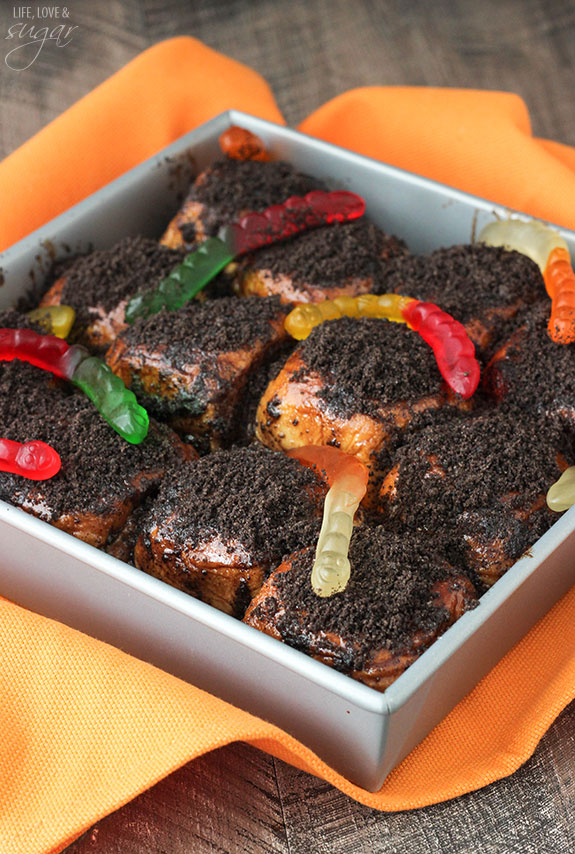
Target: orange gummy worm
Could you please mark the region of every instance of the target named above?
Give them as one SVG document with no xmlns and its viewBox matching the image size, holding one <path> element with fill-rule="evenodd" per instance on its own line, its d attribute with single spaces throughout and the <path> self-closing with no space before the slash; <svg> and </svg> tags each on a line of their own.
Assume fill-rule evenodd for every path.
<svg viewBox="0 0 575 854">
<path fill-rule="evenodd" d="M 232 126 L 220 135 L 219 142 L 222 152 L 231 159 L 244 161 L 249 160 L 268 161 L 269 157 L 265 147 L 261 139 L 257 136 L 248 130 L 237 126 Z"/>
<path fill-rule="evenodd" d="M 571 265 L 569 253 L 563 247 L 556 247 L 549 255 L 543 275 L 547 292 L 552 301 L 548 332 L 554 342 L 564 344 L 575 342 L 575 274 Z"/>
<path fill-rule="evenodd" d="M 357 493 L 363 489 L 360 499 L 365 495 L 368 479 L 368 472 L 366 467 L 355 457 L 331 446 L 319 446 L 309 445 L 291 449 L 286 452 L 288 456 L 295 458 L 308 467 L 317 470 L 320 474 L 324 474 L 330 487 L 331 487 L 344 476 L 357 480 Z"/>
</svg>

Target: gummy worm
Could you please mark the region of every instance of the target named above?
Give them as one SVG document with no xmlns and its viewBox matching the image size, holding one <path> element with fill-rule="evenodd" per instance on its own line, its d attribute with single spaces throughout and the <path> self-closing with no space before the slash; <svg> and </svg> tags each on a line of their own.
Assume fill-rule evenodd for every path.
<svg viewBox="0 0 575 854">
<path fill-rule="evenodd" d="M 57 305 L 53 306 L 42 306 L 33 310 L 28 313 L 28 318 L 42 327 L 44 331 L 59 338 L 66 338 L 70 332 L 75 320 L 75 311 L 72 307 L 65 305 Z"/>
<path fill-rule="evenodd" d="M 463 325 L 433 303 L 415 301 L 407 306 L 403 313 L 408 323 L 432 348 L 441 374 L 451 389 L 465 399 L 471 397 L 477 388 L 480 377 L 480 366 L 475 357 L 475 348 Z"/>
<path fill-rule="evenodd" d="M 288 456 L 294 457 L 304 464 L 325 473 L 330 487 L 324 502 L 322 525 L 316 549 L 311 575 L 311 584 L 314 591 L 319 597 L 328 597 L 344 590 L 350 578 L 351 568 L 348 554 L 353 528 L 354 516 L 366 492 L 368 479 L 368 472 L 365 466 L 354 457 L 332 447 L 305 446 L 287 451 Z"/>
<path fill-rule="evenodd" d="M 343 316 L 383 318 L 396 322 L 403 322 L 416 331 L 432 348 L 441 374 L 451 389 L 465 399 L 471 397 L 477 388 L 480 377 L 480 367 L 475 357 L 475 348 L 463 325 L 433 303 L 422 302 L 408 297 L 395 294 L 380 295 L 366 294 L 356 297 L 340 297 L 314 304 L 299 305 L 285 319 L 285 327 L 289 334 L 298 340 L 306 339 L 313 328 L 327 320 L 339 318 Z"/>
<path fill-rule="evenodd" d="M 487 225 L 481 232 L 479 240 L 487 245 L 504 247 L 526 255 L 537 264 L 542 272 L 547 292 L 551 299 L 551 313 L 548 325 L 548 334 L 555 343 L 567 344 L 575 342 L 575 277 L 567 245 L 557 232 L 540 222 L 534 221 L 527 222 L 511 218 L 506 220 L 493 222 Z"/>
<path fill-rule="evenodd" d="M 231 126 L 219 136 L 219 143 L 222 153 L 231 159 L 243 161 L 249 160 L 264 161 L 268 161 L 269 159 L 266 149 L 260 138 L 248 130 L 237 126 Z"/>
<path fill-rule="evenodd" d="M 575 504 L 575 466 L 571 466 L 565 470 L 557 481 L 552 485 L 547 494 L 546 499 L 548 507 L 553 511 L 558 512 L 562 512 L 568 509 Z"/>
<path fill-rule="evenodd" d="M 58 453 L 49 445 L 40 441 L 31 441 L 23 444 L 18 442 L 6 439 L 0 439 L 0 471 L 20 475 L 28 479 L 39 481 L 52 478 L 61 469 L 61 459 Z"/>
<path fill-rule="evenodd" d="M 11 361 L 15 359 L 28 362 L 76 385 L 86 394 L 109 425 L 131 444 L 140 444 L 148 433 L 149 419 L 146 410 L 138 404 L 135 396 L 104 362 L 88 353 L 83 347 L 69 344 L 63 340 L 51 335 L 44 335 L 25 329 L 10 329 L 0 328 L 0 361 Z"/>
<path fill-rule="evenodd" d="M 129 301 L 125 311 L 126 322 L 133 323 L 137 317 L 148 317 L 159 312 L 163 307 L 171 311 L 180 308 L 196 295 L 210 280 L 235 258 L 274 242 L 285 239 L 306 230 L 336 221 L 341 222 L 356 219 L 364 213 L 365 203 L 361 197 L 346 191 L 325 192 L 313 191 L 302 197 L 291 197 L 282 204 L 273 205 L 261 212 L 248 212 L 238 222 L 222 228 L 218 237 L 211 237 L 204 241 L 197 250 L 187 255 L 181 264 L 162 280 L 154 290 L 138 294 Z"/>
</svg>

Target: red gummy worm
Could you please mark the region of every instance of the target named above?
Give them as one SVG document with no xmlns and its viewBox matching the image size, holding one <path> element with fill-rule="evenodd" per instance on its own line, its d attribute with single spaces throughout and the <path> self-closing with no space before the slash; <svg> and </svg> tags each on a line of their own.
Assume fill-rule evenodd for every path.
<svg viewBox="0 0 575 854">
<path fill-rule="evenodd" d="M 240 255 L 276 241 L 287 238 L 302 231 L 337 221 L 342 222 L 352 220 L 362 216 L 365 210 L 365 202 L 359 195 L 346 191 L 337 191 L 331 192 L 313 191 L 302 197 L 291 197 L 281 204 L 271 206 L 262 212 L 248 212 L 237 222 L 225 229 L 225 239 L 235 255 Z"/>
<path fill-rule="evenodd" d="M 480 367 L 475 357 L 475 348 L 463 325 L 433 303 L 414 301 L 406 306 L 402 311 L 403 316 L 413 329 L 432 347 L 440 372 L 452 390 L 466 399 L 472 396 L 478 385 L 480 377 Z"/>
<path fill-rule="evenodd" d="M 61 466 L 61 460 L 59 454 L 49 445 L 40 441 L 33 441 L 22 444 L 18 442 L 6 439 L 0 439 L 0 471 L 16 474 L 31 480 L 46 480 L 57 474 Z"/>
<path fill-rule="evenodd" d="M 0 361 L 11 361 L 15 359 L 28 362 L 61 378 L 70 379 L 73 373 L 80 355 L 79 348 L 73 348 L 64 340 L 51 335 L 40 334 L 28 329 L 12 329 L 0 328 Z"/>
</svg>

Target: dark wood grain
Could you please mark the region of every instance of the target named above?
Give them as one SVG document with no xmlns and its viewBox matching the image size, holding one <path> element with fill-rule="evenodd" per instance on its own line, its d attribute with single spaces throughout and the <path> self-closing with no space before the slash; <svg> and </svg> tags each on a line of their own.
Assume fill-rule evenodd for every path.
<svg viewBox="0 0 575 854">
<path fill-rule="evenodd" d="M 70 105 L 153 42 L 178 34 L 189 34 L 257 69 L 270 83 L 287 120 L 294 124 L 323 102 L 348 88 L 365 85 L 431 85 L 510 90 L 524 97 L 536 134 L 574 144 L 573 88 L 575 65 L 575 4 L 569 0 L 435 0 L 292 0 L 291 4 L 277 0 L 77 0 L 69 6 L 77 34 L 64 50 L 46 48 L 28 71 L 10 71 L 0 59 L 0 156 L 6 155 Z M 364 852 L 408 852 L 414 854 L 571 854 L 575 849 L 575 707 L 573 703 L 546 734 L 533 758 L 512 777 L 448 803 L 410 812 L 385 814 L 361 806 L 326 784 L 243 744 L 229 746 L 189 764 L 104 820 L 67 849 L 67 854 L 193 854 L 208 852 L 288 852 L 292 854 L 360 854 Z M 0 3 L 0 44 L 12 21 L 12 3 Z"/>
<path fill-rule="evenodd" d="M 175 35 L 189 34 L 255 68 L 269 81 L 288 122 L 295 123 L 328 99 L 349 88 L 367 85 L 426 85 L 508 90 L 521 94 L 530 110 L 535 134 L 575 144 L 575 114 L 572 97 L 575 61 L 575 4 L 570 0 L 439 0 L 431 4 L 425 0 L 355 0 L 352 13 L 350 0 L 293 0 L 288 4 L 275 0 L 147 0 L 78 0 L 70 6 L 72 23 L 79 27 L 70 45 L 62 50 L 47 45 L 38 60 L 25 72 L 13 72 L 0 62 L 0 156 L 5 155 L 148 45 Z M 13 23 L 12 3 L 0 3 L 0 35 Z M 4 52 L 10 43 L 0 40 Z"/>
<path fill-rule="evenodd" d="M 67 849 L 66 854 L 205 854 L 209 852 L 287 852 L 291 854 L 347 854 L 398 854 L 571 854 L 575 849 L 575 829 L 572 818 L 575 799 L 575 704 L 570 705 L 551 728 L 530 761 L 509 778 L 449 802 L 410 812 L 382 813 L 360 805 L 326 783 L 240 743 L 215 752 L 184 767 L 117 812 L 97 823 L 91 830 Z"/>
<path fill-rule="evenodd" d="M 575 703 L 553 726 L 531 760 L 513 775 L 482 790 L 451 801 L 415 811 L 385 814 L 360 806 L 329 786 L 283 763 L 276 764 L 290 851 L 300 853 L 309 850 L 310 832 L 313 828 L 313 851 L 319 854 L 351 854 L 355 851 L 367 851 L 388 854 L 399 852 L 466 854 L 477 852 L 484 854 L 537 854 L 575 851 L 575 831 L 571 817 L 575 795 L 574 772 L 568 773 L 566 762 L 561 762 L 565 775 L 562 779 L 557 772 L 557 745 L 569 743 L 573 749 L 575 722 Z"/>
<path fill-rule="evenodd" d="M 239 744 L 212 752 L 174 773 L 125 807 L 100 822 L 67 850 L 67 854 L 152 854 L 190 854 L 194 852 L 222 852 L 240 851 L 249 854 L 282 854 L 288 850 L 286 832 L 276 779 L 274 762 L 272 758 L 244 744 Z"/>
</svg>

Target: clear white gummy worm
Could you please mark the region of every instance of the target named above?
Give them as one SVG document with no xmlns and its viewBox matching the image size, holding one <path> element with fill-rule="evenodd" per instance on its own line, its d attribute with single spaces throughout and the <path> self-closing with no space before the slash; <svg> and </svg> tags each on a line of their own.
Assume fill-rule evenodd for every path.
<svg viewBox="0 0 575 854">
<path fill-rule="evenodd" d="M 322 525 L 317 545 L 311 576 L 311 584 L 314 591 L 319 597 L 328 597 L 344 590 L 350 578 L 351 568 L 348 554 L 353 527 L 354 516 L 365 493 L 365 487 L 360 485 L 356 477 L 343 475 L 329 490 L 325 498 Z"/>
<path fill-rule="evenodd" d="M 523 221 L 518 219 L 510 218 L 492 222 L 483 228 L 479 236 L 479 242 L 492 246 L 497 246 L 518 251 L 526 255 L 537 264 L 543 273 L 545 270 L 549 256 L 553 250 L 560 248 L 568 251 L 567 244 L 556 231 L 540 222 L 536 221 Z"/>
<path fill-rule="evenodd" d="M 562 512 L 568 509 L 575 503 L 575 465 L 566 469 L 561 476 L 550 488 L 547 494 L 546 501 L 550 509 L 556 512 Z"/>
</svg>

